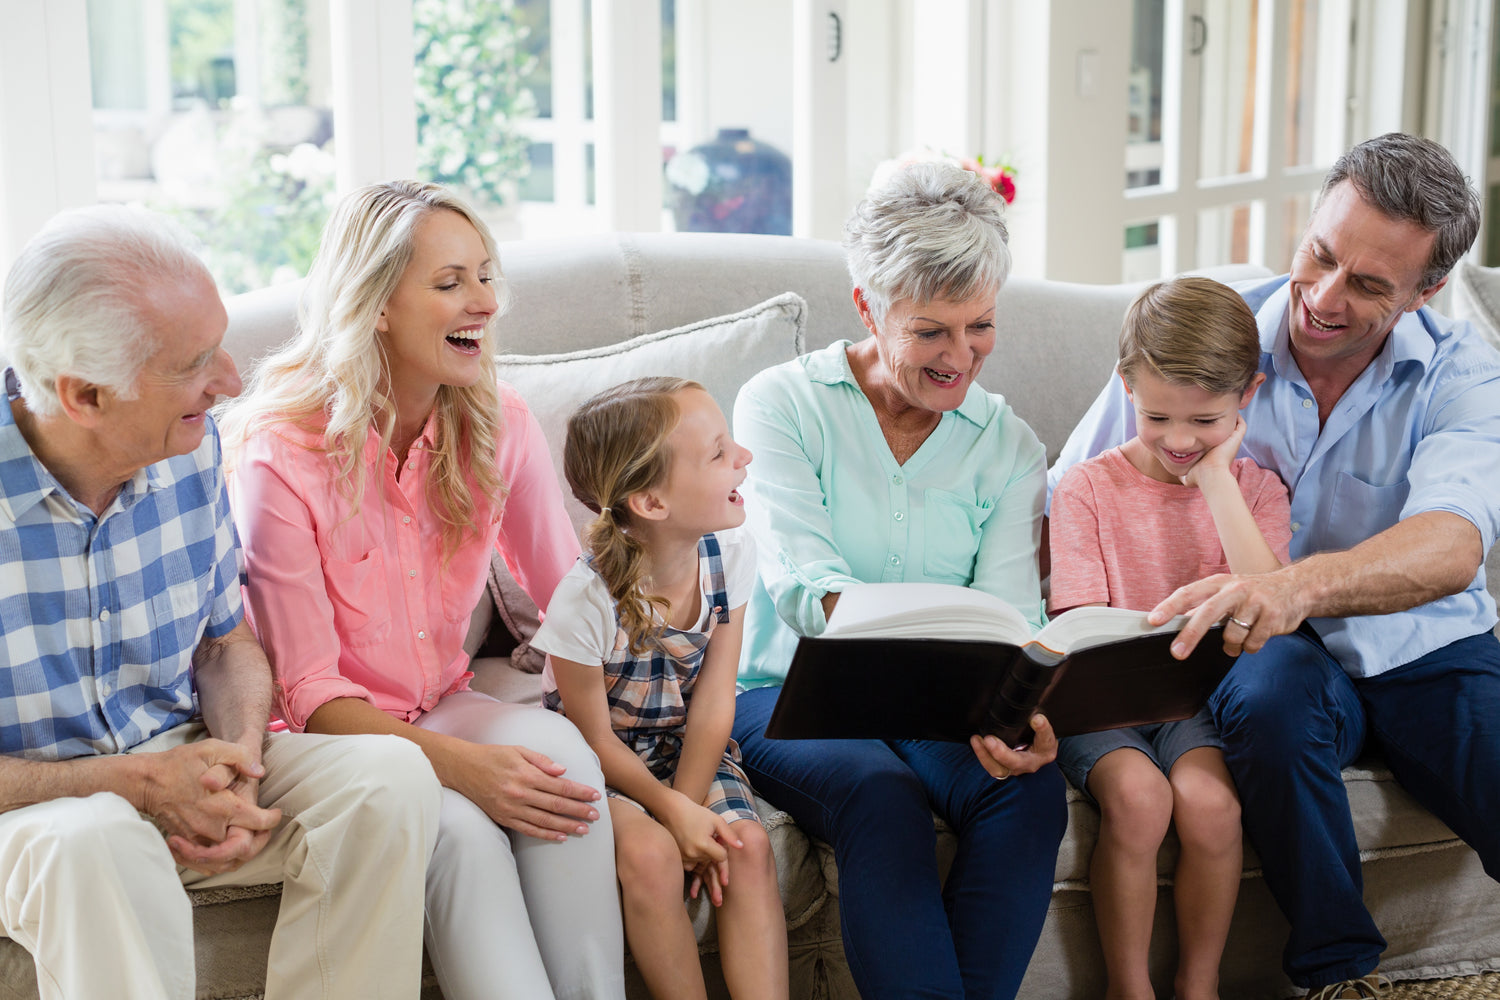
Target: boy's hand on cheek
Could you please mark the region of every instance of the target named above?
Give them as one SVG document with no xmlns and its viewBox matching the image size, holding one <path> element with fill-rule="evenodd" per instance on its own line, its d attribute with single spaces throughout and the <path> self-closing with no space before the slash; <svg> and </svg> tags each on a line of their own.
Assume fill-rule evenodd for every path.
<svg viewBox="0 0 1500 1000">
<path fill-rule="evenodd" d="M 1235 427 L 1223 442 L 1206 452 L 1203 456 L 1182 478 L 1184 485 L 1202 489 L 1210 477 L 1229 474 L 1231 466 L 1245 437 L 1246 425 L 1243 417 L 1237 415 Z"/>
</svg>

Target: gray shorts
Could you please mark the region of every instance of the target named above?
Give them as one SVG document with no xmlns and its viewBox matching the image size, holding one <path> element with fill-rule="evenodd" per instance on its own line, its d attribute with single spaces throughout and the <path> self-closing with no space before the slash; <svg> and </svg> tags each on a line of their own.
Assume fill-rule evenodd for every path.
<svg viewBox="0 0 1500 1000">
<path fill-rule="evenodd" d="M 1105 755 L 1120 748 L 1134 748 L 1145 754 L 1167 774 L 1184 753 L 1200 747 L 1211 747 L 1222 750 L 1222 743 L 1208 708 L 1204 707 L 1192 718 L 1175 722 L 1108 730 L 1064 738 L 1059 741 L 1057 763 L 1069 781 L 1092 800 L 1087 788 L 1087 779 L 1093 767 Z"/>
</svg>

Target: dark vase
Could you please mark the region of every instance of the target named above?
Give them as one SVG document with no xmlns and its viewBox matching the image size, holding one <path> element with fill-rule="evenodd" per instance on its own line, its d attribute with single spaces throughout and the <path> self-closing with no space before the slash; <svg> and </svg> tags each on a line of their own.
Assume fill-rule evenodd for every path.
<svg viewBox="0 0 1500 1000">
<path fill-rule="evenodd" d="M 747 129 L 720 129 L 716 139 L 675 155 L 667 165 L 665 175 L 669 198 L 678 231 L 742 233 L 791 235 L 791 203 L 792 179 L 790 158 L 772 146 L 751 138 Z"/>
</svg>

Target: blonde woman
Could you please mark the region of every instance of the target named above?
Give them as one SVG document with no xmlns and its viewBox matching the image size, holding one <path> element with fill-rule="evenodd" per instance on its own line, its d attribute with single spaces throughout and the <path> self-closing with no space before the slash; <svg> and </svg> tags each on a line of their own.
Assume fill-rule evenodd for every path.
<svg viewBox="0 0 1500 1000">
<path fill-rule="evenodd" d="M 294 731 L 399 734 L 423 748 L 444 788 L 440 830 L 426 882 L 427 946 L 445 997 L 623 997 L 622 935 L 613 864 L 613 842 L 599 761 L 571 722 L 542 708 L 506 704 L 470 689 L 463 639 L 496 549 L 541 608 L 579 553 L 539 426 L 515 391 L 495 380 L 493 322 L 506 300 L 495 243 L 484 223 L 454 195 L 435 185 L 395 182 L 363 188 L 346 198 L 329 221 L 301 303 L 297 336 L 253 371 L 249 390 L 223 414 L 236 515 L 244 544 L 249 612 L 276 674 L 276 713 Z"/>
</svg>

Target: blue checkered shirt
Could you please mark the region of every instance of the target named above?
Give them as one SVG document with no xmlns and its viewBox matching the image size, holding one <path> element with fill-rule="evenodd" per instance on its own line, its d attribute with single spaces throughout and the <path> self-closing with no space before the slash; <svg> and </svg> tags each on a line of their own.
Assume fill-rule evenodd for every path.
<svg viewBox="0 0 1500 1000">
<path fill-rule="evenodd" d="M 219 435 L 210 419 L 204 441 L 195 451 L 148 466 L 129 480 L 101 518 L 72 498 L 38 460 L 17 427 L 9 405 L 0 396 L 0 752 L 42 761 L 121 752 L 198 714 L 190 660 L 201 638 L 227 635 L 242 618 L 236 537 L 223 476 Z"/>
</svg>

